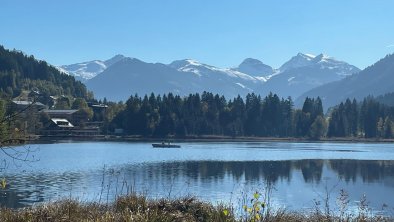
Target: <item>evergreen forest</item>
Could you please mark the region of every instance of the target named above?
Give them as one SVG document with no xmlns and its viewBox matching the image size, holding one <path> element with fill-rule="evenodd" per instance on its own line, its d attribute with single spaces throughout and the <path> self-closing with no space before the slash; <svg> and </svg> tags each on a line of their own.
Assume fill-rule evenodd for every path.
<svg viewBox="0 0 394 222">
<path fill-rule="evenodd" d="M 49 65 L 44 61 L 37 60 L 32 56 L 28 56 L 21 52 L 16 50 L 8 50 L 0 45 L 0 94 L 4 98 L 13 98 L 19 96 L 23 90 L 36 91 L 40 93 L 44 97 L 63 95 L 67 96 L 78 97 L 89 99 L 93 98 L 92 94 L 88 92 L 85 85 L 79 81 L 76 81 L 74 77 L 66 74 L 62 73 L 54 67 Z"/>
<path fill-rule="evenodd" d="M 321 98 L 306 98 L 302 109 L 295 109 L 291 98 L 283 99 L 272 93 L 263 98 L 254 94 L 248 94 L 245 99 L 238 97 L 227 101 L 224 97 L 207 92 L 201 94 L 191 94 L 186 97 L 177 96 L 170 93 L 162 96 L 153 94 L 140 97 L 136 95 L 130 97 L 126 102 L 123 109 L 109 123 L 110 129 L 121 128 L 125 130 L 125 134 L 159 137 L 171 135 L 179 136 L 194 135 L 221 135 L 237 137 L 295 137 L 317 139 L 324 137 L 347 137 L 370 138 L 376 137 L 387 138 L 393 138 L 393 128 L 394 108 L 383 104 L 370 97 L 360 102 L 348 100 L 333 108 L 324 116 Z"/>
</svg>

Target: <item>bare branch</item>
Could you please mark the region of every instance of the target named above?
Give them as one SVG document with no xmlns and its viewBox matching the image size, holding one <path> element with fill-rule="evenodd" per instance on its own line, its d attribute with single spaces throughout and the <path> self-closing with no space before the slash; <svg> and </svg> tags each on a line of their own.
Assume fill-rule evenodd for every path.
<svg viewBox="0 0 394 222">
<path fill-rule="evenodd" d="M 0 124 L 11 121 L 12 120 L 18 116 L 25 112 L 34 106 L 37 102 L 37 98 L 35 97 L 34 97 L 32 102 L 26 107 L 8 116 L 6 116 L 2 119 L 4 120 L 0 120 Z"/>
<path fill-rule="evenodd" d="M 26 150 L 22 151 L 16 149 L 12 147 L 1 147 L 0 149 L 2 153 L 14 160 L 25 162 L 34 162 L 39 161 L 37 158 L 37 160 L 33 158 L 34 159 L 30 159 L 29 157 L 32 152 L 36 152 L 30 149 L 30 147 L 25 149 Z M 19 149 L 24 149 L 22 147 Z M 7 152 L 10 151 L 12 152 Z"/>
</svg>

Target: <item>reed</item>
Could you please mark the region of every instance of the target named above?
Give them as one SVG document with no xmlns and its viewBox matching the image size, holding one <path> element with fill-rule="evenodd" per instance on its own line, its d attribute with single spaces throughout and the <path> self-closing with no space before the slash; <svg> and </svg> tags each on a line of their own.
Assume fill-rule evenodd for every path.
<svg viewBox="0 0 394 222">
<path fill-rule="evenodd" d="M 340 212 L 337 214 L 334 213 L 326 214 L 319 212 L 302 213 L 283 210 L 267 209 L 267 206 L 262 200 L 259 194 L 255 193 L 252 199 L 251 205 L 245 207 L 246 214 L 237 214 L 232 207 L 224 204 L 214 205 L 197 199 L 191 196 L 175 199 L 166 198 L 151 200 L 145 196 L 133 193 L 124 196 L 120 196 L 112 203 L 106 204 L 95 202 L 85 202 L 69 199 L 53 202 L 20 209 L 12 209 L 2 208 L 0 211 L 0 221 L 9 222 L 21 222 L 30 221 L 34 222 L 61 221 L 77 222 L 84 221 L 104 222 L 121 221 L 139 221 L 143 222 L 166 221 L 177 221 L 181 222 L 185 221 L 230 222 L 253 222 L 262 221 L 266 222 L 319 221 L 369 221 L 373 222 L 382 221 L 394 221 L 391 217 L 376 216 L 363 213 L 352 215 L 344 214 Z"/>
</svg>

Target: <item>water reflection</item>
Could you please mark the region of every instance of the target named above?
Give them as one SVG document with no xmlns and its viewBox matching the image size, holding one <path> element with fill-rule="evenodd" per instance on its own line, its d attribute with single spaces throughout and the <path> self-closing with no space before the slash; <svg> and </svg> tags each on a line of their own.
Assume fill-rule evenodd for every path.
<svg viewBox="0 0 394 222">
<path fill-rule="evenodd" d="M 262 184 L 273 184 L 276 188 L 277 203 L 293 208 L 299 204 L 301 199 L 305 204 L 312 200 L 328 186 L 337 186 L 337 190 L 342 189 L 348 190 L 355 200 L 364 193 L 371 197 L 371 203 L 394 205 L 394 201 L 387 194 L 394 193 L 394 161 L 358 160 L 342 160 L 299 160 L 277 161 L 199 161 L 165 162 L 142 164 L 126 164 L 114 168 L 90 171 L 82 171 L 58 173 L 34 173 L 10 174 L 6 175 L 10 185 L 0 193 L 0 205 L 15 208 L 71 196 L 84 201 L 99 200 L 111 201 L 116 195 L 125 194 L 131 190 L 146 191 L 149 196 L 156 197 L 183 195 L 192 194 L 211 201 L 228 200 L 230 195 L 238 192 L 242 189 L 252 189 Z"/>
<path fill-rule="evenodd" d="M 123 166 L 122 168 L 116 169 L 125 172 L 130 177 L 142 178 L 149 181 L 170 179 L 174 177 L 180 177 L 195 181 L 217 181 L 224 180 L 229 174 L 236 181 L 265 181 L 271 183 L 275 183 L 279 180 L 285 180 L 291 182 L 292 171 L 301 171 L 304 183 L 320 183 L 322 179 L 323 168 L 327 166 L 327 170 L 335 173 L 337 178 L 345 180 L 347 182 L 360 182 L 367 183 L 378 182 L 389 177 L 394 177 L 394 161 L 356 160 L 290 160 L 286 161 L 229 161 L 225 162 L 217 161 L 198 161 L 176 162 L 169 162 L 149 164 Z"/>
</svg>

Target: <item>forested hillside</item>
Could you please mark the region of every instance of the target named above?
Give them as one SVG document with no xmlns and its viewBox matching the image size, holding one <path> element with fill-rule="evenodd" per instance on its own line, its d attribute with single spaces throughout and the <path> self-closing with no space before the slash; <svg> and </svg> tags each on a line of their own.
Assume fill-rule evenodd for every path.
<svg viewBox="0 0 394 222">
<path fill-rule="evenodd" d="M 333 109 L 330 118 L 327 136 L 330 137 L 350 137 L 381 138 L 393 138 L 393 128 L 394 108 L 381 103 L 380 103 L 371 97 L 367 97 L 362 102 L 358 103 L 355 99 L 351 102 L 348 98 L 345 103 L 341 103 Z"/>
<path fill-rule="evenodd" d="M 85 98 L 92 97 L 88 92 L 85 86 L 80 82 L 75 80 L 74 77 L 61 73 L 54 67 L 49 65 L 44 61 L 40 61 L 19 51 L 6 49 L 2 46 L 0 46 L 0 93 L 4 97 L 10 98 L 19 96 L 22 90 L 34 90 L 39 92 L 44 95 L 65 95 L 75 97 Z"/>
<path fill-rule="evenodd" d="M 394 92 L 390 93 L 389 93 L 376 97 L 376 100 L 381 103 L 385 104 L 389 106 L 394 106 Z"/>
<path fill-rule="evenodd" d="M 393 92 L 394 86 L 394 54 L 390 54 L 385 57 L 374 64 L 366 68 L 357 74 L 339 81 L 329 83 L 315 88 L 305 93 L 294 102 L 300 106 L 306 97 L 315 97 L 320 96 L 326 108 L 328 108 L 337 105 L 341 102 L 343 102 L 348 98 L 354 98 L 358 100 L 361 100 L 366 97 L 371 96 L 377 96 Z"/>
</svg>

